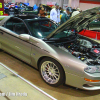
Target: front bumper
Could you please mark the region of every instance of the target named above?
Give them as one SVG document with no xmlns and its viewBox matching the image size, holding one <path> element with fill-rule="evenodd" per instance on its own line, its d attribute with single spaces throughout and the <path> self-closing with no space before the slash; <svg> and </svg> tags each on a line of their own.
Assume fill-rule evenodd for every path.
<svg viewBox="0 0 100 100">
<path fill-rule="evenodd" d="M 65 84 L 75 87 L 86 90 L 99 90 L 100 88 L 100 81 L 98 82 L 93 82 L 85 81 L 84 78 L 87 78 L 93 80 L 100 80 L 100 77 L 98 77 L 97 78 L 98 74 L 94 75 L 96 74 L 90 74 L 86 73 L 81 77 L 78 75 L 73 74 L 65 72 L 67 73 L 65 73 L 66 77 Z M 96 75 L 97 75 L 97 76 L 96 76 Z"/>
</svg>

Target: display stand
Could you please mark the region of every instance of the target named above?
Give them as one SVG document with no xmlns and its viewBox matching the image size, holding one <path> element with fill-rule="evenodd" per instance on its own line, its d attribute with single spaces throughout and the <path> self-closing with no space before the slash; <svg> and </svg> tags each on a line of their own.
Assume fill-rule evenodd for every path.
<svg viewBox="0 0 100 100">
<path fill-rule="evenodd" d="M 0 16 L 4 15 L 4 0 L 0 0 Z"/>
</svg>

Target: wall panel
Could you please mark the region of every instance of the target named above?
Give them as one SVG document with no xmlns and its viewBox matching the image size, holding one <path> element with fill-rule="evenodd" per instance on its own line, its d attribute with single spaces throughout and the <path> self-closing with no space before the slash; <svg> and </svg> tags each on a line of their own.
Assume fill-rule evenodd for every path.
<svg viewBox="0 0 100 100">
<path fill-rule="evenodd" d="M 85 10 L 95 7 L 100 6 L 100 4 L 96 4 L 86 3 L 80 3 L 80 9 L 84 11 Z"/>
<path fill-rule="evenodd" d="M 76 8 L 79 7 L 79 0 L 72 0 L 71 2 L 71 6 L 72 8 Z"/>
<path fill-rule="evenodd" d="M 35 5 L 33 4 L 35 3 L 39 5 L 40 3 L 43 4 L 47 4 L 47 2 L 57 2 L 59 5 L 60 6 L 62 7 L 62 4 L 63 0 L 30 0 L 31 5 Z M 34 1 L 36 2 L 31 2 Z"/>
</svg>

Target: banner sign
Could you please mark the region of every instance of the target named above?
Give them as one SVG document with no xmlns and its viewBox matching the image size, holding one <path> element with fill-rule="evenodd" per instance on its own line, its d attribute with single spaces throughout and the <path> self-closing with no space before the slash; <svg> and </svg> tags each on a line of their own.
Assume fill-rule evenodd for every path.
<svg viewBox="0 0 100 100">
<path fill-rule="evenodd" d="M 80 0 L 80 3 L 89 3 L 96 4 L 100 4 L 100 0 Z"/>
<path fill-rule="evenodd" d="M 0 0 L 0 15 L 1 17 L 4 13 L 4 0 Z"/>
</svg>

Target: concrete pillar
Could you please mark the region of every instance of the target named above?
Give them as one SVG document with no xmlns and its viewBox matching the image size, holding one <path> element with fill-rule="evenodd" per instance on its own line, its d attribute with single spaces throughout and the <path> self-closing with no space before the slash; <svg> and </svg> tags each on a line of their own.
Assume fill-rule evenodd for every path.
<svg viewBox="0 0 100 100">
<path fill-rule="evenodd" d="M 61 0 L 61 6 L 63 9 L 64 0 Z"/>
<path fill-rule="evenodd" d="M 79 6 L 79 0 L 69 0 L 69 2 L 68 6 L 74 8 L 80 7 Z"/>
<path fill-rule="evenodd" d="M 15 0 L 12 0 L 12 3 L 15 3 Z"/>
<path fill-rule="evenodd" d="M 25 0 L 25 3 L 29 3 L 29 0 Z"/>
<path fill-rule="evenodd" d="M 71 7 L 72 0 L 69 0 L 68 7 Z"/>
<path fill-rule="evenodd" d="M 42 0 L 37 0 L 36 4 L 39 6 L 39 4 L 40 4 Z"/>
</svg>

